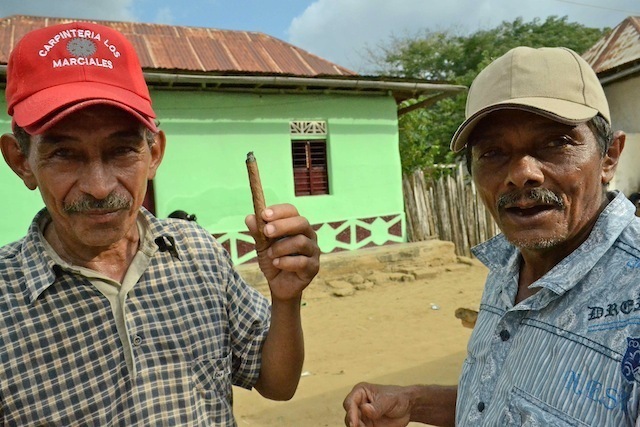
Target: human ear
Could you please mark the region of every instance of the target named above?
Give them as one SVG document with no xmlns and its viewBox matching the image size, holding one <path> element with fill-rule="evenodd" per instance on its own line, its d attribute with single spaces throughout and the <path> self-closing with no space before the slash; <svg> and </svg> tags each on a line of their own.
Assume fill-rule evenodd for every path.
<svg viewBox="0 0 640 427">
<path fill-rule="evenodd" d="M 613 179 L 620 157 L 625 145 L 626 135 L 623 131 L 616 131 L 614 134 L 612 143 L 605 154 L 602 161 L 602 174 L 601 176 L 602 184 L 608 184 Z"/>
<path fill-rule="evenodd" d="M 161 130 L 154 136 L 155 142 L 151 147 L 150 145 L 151 156 L 151 160 L 149 168 L 148 175 L 147 179 L 150 180 L 154 178 L 157 170 L 163 158 L 165 150 L 166 144 L 166 137 L 165 132 Z"/>
<path fill-rule="evenodd" d="M 7 133 L 0 136 L 0 147 L 5 161 L 9 166 L 22 180 L 27 187 L 31 190 L 35 190 L 37 187 L 37 181 L 31 169 L 27 155 L 23 153 L 14 134 Z"/>
</svg>

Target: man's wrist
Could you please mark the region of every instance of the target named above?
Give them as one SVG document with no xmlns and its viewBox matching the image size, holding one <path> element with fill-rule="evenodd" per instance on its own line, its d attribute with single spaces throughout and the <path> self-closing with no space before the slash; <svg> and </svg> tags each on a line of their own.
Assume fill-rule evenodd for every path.
<svg viewBox="0 0 640 427">
<path fill-rule="evenodd" d="M 407 390 L 410 410 L 410 421 L 430 424 L 438 426 L 453 426 L 455 422 L 455 409 L 457 394 L 457 386 L 427 385 L 409 386 Z"/>
</svg>

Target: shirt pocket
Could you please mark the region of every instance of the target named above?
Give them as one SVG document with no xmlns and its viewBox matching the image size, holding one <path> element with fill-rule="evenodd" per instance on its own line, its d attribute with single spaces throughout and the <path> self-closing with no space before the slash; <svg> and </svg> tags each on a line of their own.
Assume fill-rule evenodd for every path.
<svg viewBox="0 0 640 427">
<path fill-rule="evenodd" d="M 545 402 L 540 400 L 518 387 L 514 387 L 511 392 L 508 408 L 503 415 L 500 425 L 510 427 L 514 426 L 529 427 L 581 427 L 589 425 L 564 413 L 558 409 Z"/>
<path fill-rule="evenodd" d="M 192 366 L 192 378 L 196 389 L 202 397 L 208 400 L 223 399 L 231 401 L 232 392 L 231 369 L 231 354 L 222 358 L 200 358 L 193 361 Z"/>
</svg>

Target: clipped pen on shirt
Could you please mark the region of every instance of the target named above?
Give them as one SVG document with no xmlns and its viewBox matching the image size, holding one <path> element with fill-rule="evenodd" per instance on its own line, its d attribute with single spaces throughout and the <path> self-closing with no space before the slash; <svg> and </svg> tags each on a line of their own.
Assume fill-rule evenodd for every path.
<svg viewBox="0 0 640 427">
<path fill-rule="evenodd" d="M 264 234 L 264 229 L 265 223 L 262 217 L 262 213 L 266 208 L 264 196 L 257 163 L 256 159 L 253 152 L 248 152 L 246 160 L 246 165 L 248 173 L 250 187 L 252 195 L 254 210 L 259 233 L 258 237 L 256 239 L 256 246 L 263 246 L 268 241 Z"/>
</svg>

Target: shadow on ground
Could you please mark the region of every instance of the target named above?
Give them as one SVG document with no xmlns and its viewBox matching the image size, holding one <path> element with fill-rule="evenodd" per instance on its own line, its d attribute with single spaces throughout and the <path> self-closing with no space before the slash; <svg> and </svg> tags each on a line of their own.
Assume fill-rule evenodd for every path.
<svg viewBox="0 0 640 427">
<path fill-rule="evenodd" d="M 428 383 L 449 385 L 456 382 L 457 378 L 450 378 L 447 372 L 458 372 L 465 358 L 466 352 L 459 352 L 434 361 L 406 369 L 400 370 L 376 377 L 352 379 L 345 375 L 344 381 L 340 381 L 343 385 L 332 390 L 314 395 L 309 395 L 308 391 L 313 389 L 314 377 L 303 377 L 301 381 L 300 390 L 309 397 L 295 398 L 288 402 L 269 402 L 268 408 L 248 415 L 236 414 L 238 426 L 275 427 L 335 427 L 344 426 L 344 411 L 342 407 L 342 402 L 345 396 L 358 381 L 364 380 L 375 383 L 408 385 L 413 384 Z M 238 392 L 247 392 L 242 390 Z"/>
</svg>

